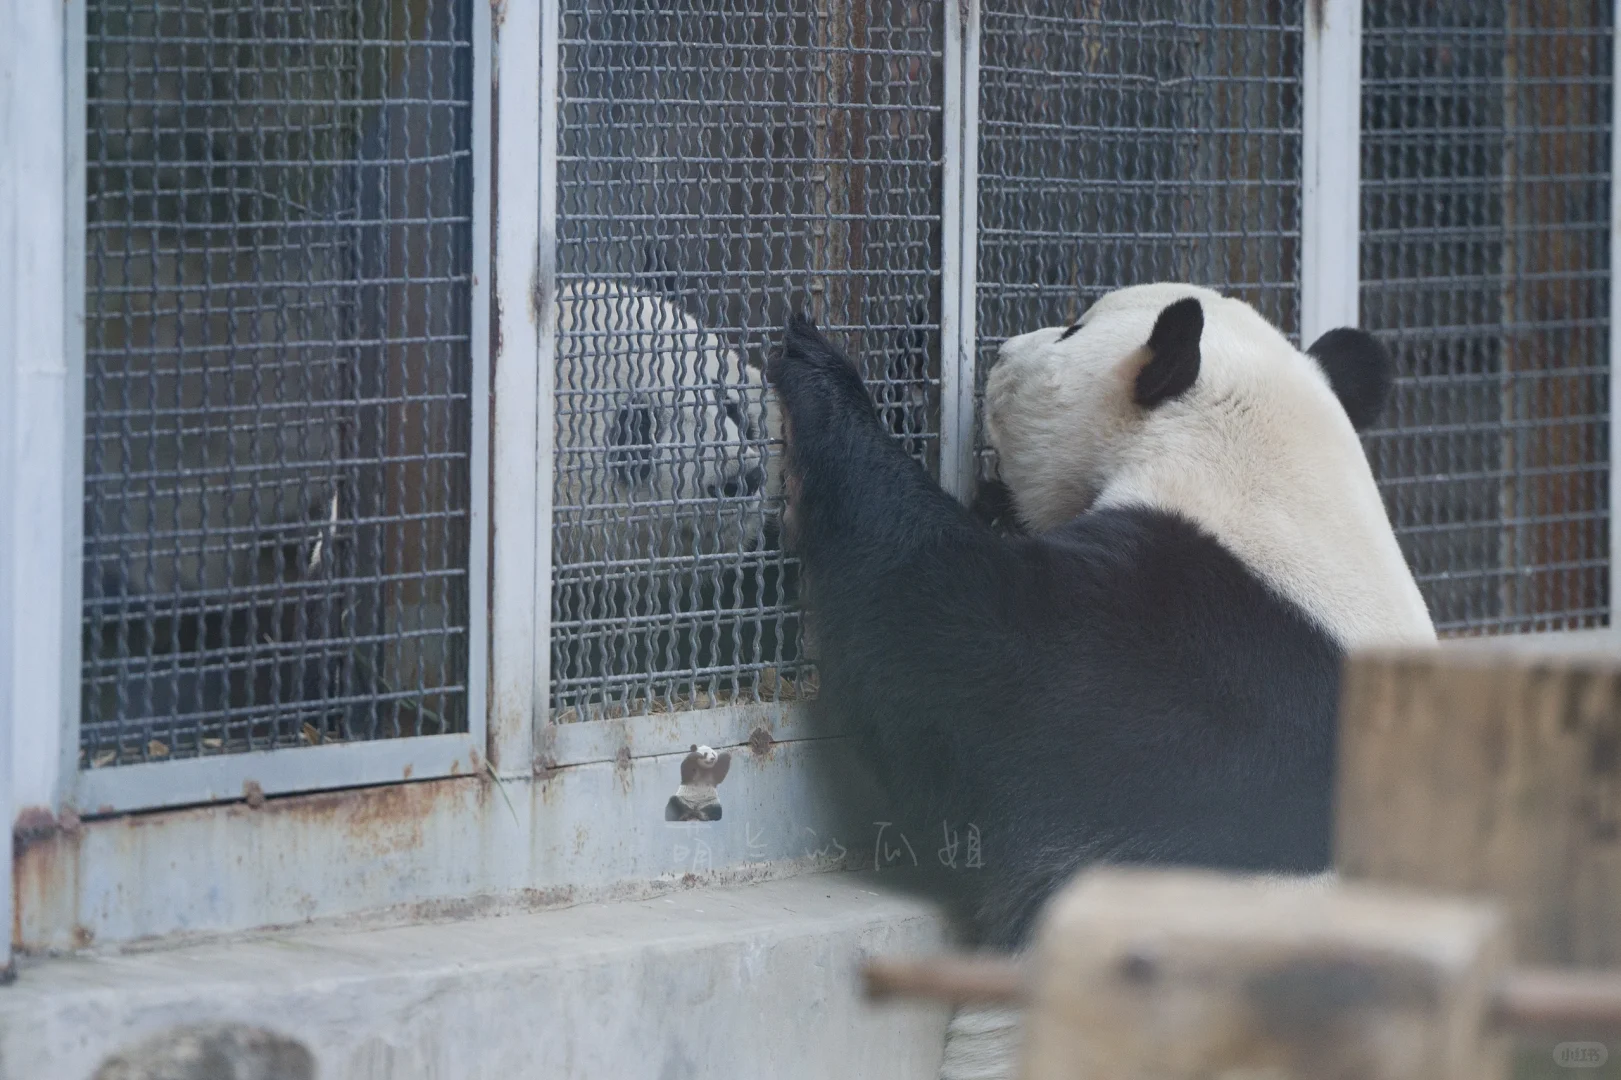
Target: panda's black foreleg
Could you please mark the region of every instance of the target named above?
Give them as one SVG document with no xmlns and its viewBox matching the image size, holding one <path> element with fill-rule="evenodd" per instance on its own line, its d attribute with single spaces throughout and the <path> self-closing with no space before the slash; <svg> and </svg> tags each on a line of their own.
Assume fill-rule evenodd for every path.
<svg viewBox="0 0 1621 1080">
<path fill-rule="evenodd" d="M 856 368 L 809 323 L 796 318 L 788 327 L 783 350 L 768 369 L 786 419 L 788 510 L 784 539 L 800 560 L 810 649 L 821 679 L 817 710 L 869 741 L 872 761 L 889 794 L 884 819 L 905 825 L 911 836 L 934 835 L 949 821 L 989 825 L 983 748 L 1003 726 L 997 718 L 1023 715 L 1020 686 L 1040 681 L 1041 671 L 1031 670 L 1026 643 L 1035 632 L 1022 617 L 1018 597 L 1030 593 L 1026 570 L 1010 545 L 946 494 L 882 424 Z"/>
<path fill-rule="evenodd" d="M 903 565 L 921 546 L 932 546 L 954 534 L 971 535 L 979 532 L 960 504 L 946 495 L 882 424 L 856 367 L 805 318 L 796 315 L 789 322 L 782 351 L 771 363 L 768 374 L 782 401 L 788 434 L 789 544 L 804 558 L 813 576 L 824 555 L 836 553 L 829 568 L 853 574 L 883 573 Z"/>
</svg>

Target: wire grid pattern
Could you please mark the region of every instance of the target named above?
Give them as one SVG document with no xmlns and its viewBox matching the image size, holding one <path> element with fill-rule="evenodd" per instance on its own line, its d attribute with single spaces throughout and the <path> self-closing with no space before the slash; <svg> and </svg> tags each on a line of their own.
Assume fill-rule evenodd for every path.
<svg viewBox="0 0 1621 1080">
<path fill-rule="evenodd" d="M 1363 49 L 1361 309 L 1364 326 L 1380 333 L 1397 357 L 1400 384 L 1383 430 L 1369 434 L 1367 444 L 1400 537 L 1442 633 L 1467 634 L 1561 629 L 1603 624 L 1608 618 L 1608 324 L 1613 8 L 1596 0 L 1383 0 L 1365 4 Z"/>
<path fill-rule="evenodd" d="M 780 433 L 759 370 L 791 309 L 804 308 L 859 358 L 890 428 L 933 469 L 938 456 L 944 6 L 934 0 L 711 0 L 687 6 L 629 0 L 566 0 L 563 6 L 558 197 L 559 332 L 556 366 L 551 689 L 553 716 L 562 721 L 793 697 L 811 676 L 800 651 L 796 567 L 777 550 L 775 519 Z"/>
<path fill-rule="evenodd" d="M 89 768 L 353 740 L 465 731 L 467 693 L 471 200 L 471 7 L 467 0 L 93 0 L 88 4 L 85 510 L 81 764 Z"/>
<path fill-rule="evenodd" d="M 1243 297 L 1292 336 L 1298 328 L 1303 4 L 1276 0 L 1104 0 L 1080 6 L 1056 0 L 984 0 L 979 83 L 977 323 L 979 389 L 1002 341 L 1021 332 L 1074 321 L 1091 301 L 1113 288 L 1159 280 L 1195 281 Z M 980 478 L 994 476 L 993 454 L 980 449 Z"/>
</svg>

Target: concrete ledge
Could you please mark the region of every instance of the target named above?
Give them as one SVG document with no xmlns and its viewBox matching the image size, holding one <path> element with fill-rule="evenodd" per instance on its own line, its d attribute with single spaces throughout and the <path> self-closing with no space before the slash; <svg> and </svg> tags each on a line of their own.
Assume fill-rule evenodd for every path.
<svg viewBox="0 0 1621 1080">
<path fill-rule="evenodd" d="M 834 872 L 744 886 L 683 891 L 656 898 L 474 920 L 365 930 L 316 928 L 167 950 L 49 959 L 28 965 L 16 983 L 0 990 L 0 1080 L 83 1080 L 113 1051 L 172 1025 L 222 1019 L 264 1025 L 301 1040 L 318 1058 L 320 1080 L 519 1080 L 523 1078 L 694 1080 L 705 1077 L 935 1080 L 947 1013 L 924 1005 L 870 1005 L 860 997 L 855 968 L 867 953 L 905 954 L 937 950 L 945 939 L 945 921 L 935 907 L 883 887 L 887 875 Z"/>
</svg>

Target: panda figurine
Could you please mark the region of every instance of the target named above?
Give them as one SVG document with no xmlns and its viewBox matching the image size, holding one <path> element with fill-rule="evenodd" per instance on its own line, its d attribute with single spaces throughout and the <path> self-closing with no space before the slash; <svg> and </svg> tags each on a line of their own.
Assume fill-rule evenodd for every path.
<svg viewBox="0 0 1621 1080">
<path fill-rule="evenodd" d="M 819 645 L 820 694 L 814 706 L 863 734 L 894 805 L 890 816 L 939 835 L 943 824 L 978 826 L 982 869 L 968 880 L 974 934 L 984 946 L 1018 950 L 1047 897 L 1083 865 L 1096 861 L 1195 865 L 1277 875 L 1309 875 L 1329 868 L 1339 662 L 1350 646 L 1434 642 L 1433 623 L 1398 546 L 1357 434 L 1377 418 L 1393 385 L 1389 356 L 1367 333 L 1333 330 L 1303 354 L 1244 302 L 1185 284 L 1152 284 L 1106 294 L 1076 324 L 1034 331 L 1005 342 L 987 380 L 984 421 L 1022 535 L 1000 535 L 946 494 L 880 427 L 855 367 L 805 319 L 795 317 L 768 372 L 782 403 L 787 441 L 785 540 L 800 558 L 805 615 Z M 996 1010 L 968 1010 L 954 1019 L 945 1075 L 1001 1075 L 1012 1022 Z"/>
</svg>

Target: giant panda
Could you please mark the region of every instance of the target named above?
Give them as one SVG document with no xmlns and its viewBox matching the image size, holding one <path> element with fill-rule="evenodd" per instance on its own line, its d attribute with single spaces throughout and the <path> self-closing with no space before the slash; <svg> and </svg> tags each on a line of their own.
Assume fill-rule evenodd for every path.
<svg viewBox="0 0 1621 1080">
<path fill-rule="evenodd" d="M 1076 324 L 1040 329 L 1005 342 L 987 380 L 985 428 L 1024 535 L 1000 536 L 945 494 L 879 425 L 854 367 L 807 319 L 793 318 L 769 374 L 783 407 L 787 446 L 785 539 L 802 560 L 804 598 L 822 680 L 815 707 L 863 734 L 894 805 L 889 816 L 940 836 L 942 823 L 978 825 L 983 869 L 969 879 L 973 934 L 988 947 L 1019 949 L 1051 891 L 1089 861 L 1188 864 L 1279 875 L 1311 875 L 1329 867 L 1335 710 L 1341 657 L 1352 645 L 1433 642 L 1432 621 L 1394 537 L 1357 434 L 1377 417 L 1392 384 L 1388 355 L 1363 331 L 1333 330 L 1303 354 L 1247 304 L 1189 284 L 1153 284 L 1107 293 Z M 1004 1076 L 1015 1020 L 983 1009 L 954 1018 L 944 1076 Z"/>
<path fill-rule="evenodd" d="M 707 668 L 728 662 L 740 643 L 644 628 L 680 624 L 671 614 L 739 606 L 743 594 L 760 594 L 763 559 L 734 558 L 775 548 L 775 512 L 780 489 L 779 457 L 770 447 L 781 436 L 777 405 L 757 368 L 680 306 L 660 293 L 614 281 L 587 279 L 565 281 L 556 292 L 558 333 L 552 455 L 540 477 L 552 485 L 554 593 L 554 669 L 587 689 L 600 676 L 632 677 L 654 665 Z"/>
<path fill-rule="evenodd" d="M 566 282 L 558 288 L 557 406 L 554 410 L 554 560 L 566 564 L 747 550 L 763 540 L 773 492 L 774 458 L 768 447 L 779 428 L 776 406 L 758 369 L 676 303 L 656 293 L 616 282 L 587 279 Z"/>
</svg>

